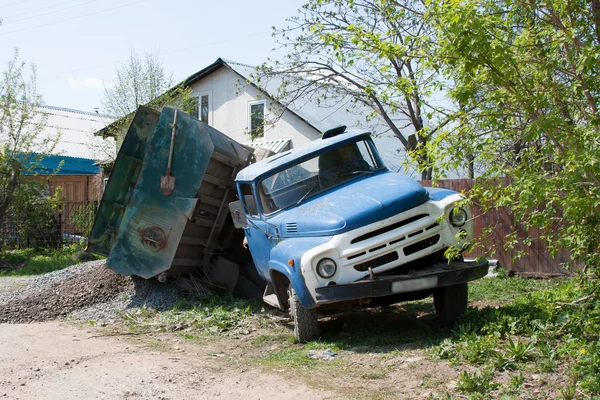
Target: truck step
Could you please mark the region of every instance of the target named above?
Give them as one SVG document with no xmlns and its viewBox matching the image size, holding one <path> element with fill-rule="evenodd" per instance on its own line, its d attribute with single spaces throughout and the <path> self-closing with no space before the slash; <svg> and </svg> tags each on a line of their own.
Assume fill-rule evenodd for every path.
<svg viewBox="0 0 600 400">
<path fill-rule="evenodd" d="M 275 294 L 271 294 L 263 297 L 263 301 L 268 304 L 276 308 L 281 309 L 282 309 L 281 305 L 280 305 L 277 297 Z"/>
</svg>

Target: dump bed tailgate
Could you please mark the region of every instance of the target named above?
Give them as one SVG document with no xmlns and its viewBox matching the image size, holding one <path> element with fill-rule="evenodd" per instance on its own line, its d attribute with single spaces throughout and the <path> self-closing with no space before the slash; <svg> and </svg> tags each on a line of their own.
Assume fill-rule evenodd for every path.
<svg viewBox="0 0 600 400">
<path fill-rule="evenodd" d="M 227 204 L 236 197 L 232 177 L 249 162 L 251 151 L 218 131 L 181 112 L 167 107 L 160 113 L 142 106 L 137 112 L 128 131 L 108 181 L 88 243 L 88 251 L 106 255 L 108 267 L 124 275 L 136 275 L 147 278 L 157 275 L 174 267 L 205 267 L 214 255 L 226 251 L 220 243 L 224 234 L 231 235 L 232 224 L 227 215 Z M 163 184 L 175 180 L 171 191 Z M 168 172 L 170 154 L 173 162 Z"/>
</svg>

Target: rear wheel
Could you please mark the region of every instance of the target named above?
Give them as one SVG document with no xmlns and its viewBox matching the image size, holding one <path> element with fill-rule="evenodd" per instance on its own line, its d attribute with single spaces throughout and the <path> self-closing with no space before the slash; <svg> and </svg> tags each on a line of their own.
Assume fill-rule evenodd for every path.
<svg viewBox="0 0 600 400">
<path fill-rule="evenodd" d="M 467 283 L 438 288 L 434 292 L 434 304 L 438 320 L 445 325 L 452 325 L 466 310 L 468 302 L 468 287 Z"/>
<path fill-rule="evenodd" d="M 288 289 L 290 315 L 294 323 L 294 336 L 298 342 L 304 342 L 318 339 L 320 335 L 320 329 L 318 321 L 318 314 L 316 309 L 306 309 L 301 303 L 293 288 L 290 286 Z"/>
</svg>

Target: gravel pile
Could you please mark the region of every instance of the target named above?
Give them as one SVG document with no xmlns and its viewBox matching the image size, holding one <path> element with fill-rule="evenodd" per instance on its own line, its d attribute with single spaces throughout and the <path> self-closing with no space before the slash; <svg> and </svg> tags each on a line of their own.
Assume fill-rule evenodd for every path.
<svg viewBox="0 0 600 400">
<path fill-rule="evenodd" d="M 0 322 L 21 323 L 42 321 L 68 315 L 75 319 L 101 321 L 116 319 L 122 312 L 139 307 L 146 307 L 161 310 L 170 308 L 183 298 L 173 285 L 161 284 L 154 280 L 147 280 L 123 276 L 105 267 L 104 260 L 83 263 L 61 270 L 31 278 L 24 286 L 13 292 L 0 294 Z"/>
</svg>

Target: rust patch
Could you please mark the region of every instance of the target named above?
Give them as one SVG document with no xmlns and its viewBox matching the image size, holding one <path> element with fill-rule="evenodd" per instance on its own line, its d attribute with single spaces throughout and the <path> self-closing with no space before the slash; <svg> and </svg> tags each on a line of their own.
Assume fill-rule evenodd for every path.
<svg viewBox="0 0 600 400">
<path fill-rule="evenodd" d="M 159 226 L 153 226 L 146 228 L 138 228 L 137 231 L 140 236 L 141 240 L 143 244 L 152 248 L 156 251 L 160 251 L 165 248 L 167 241 L 167 236 L 163 228 Z"/>
</svg>

